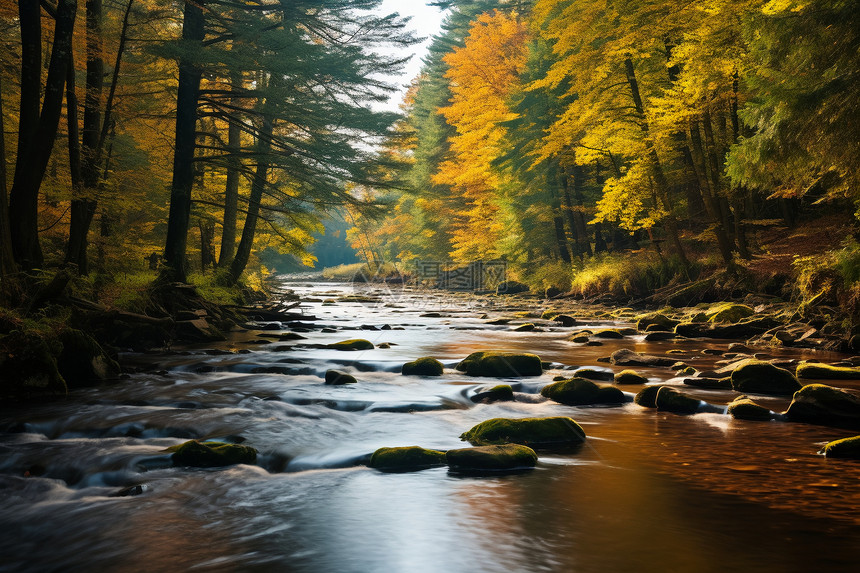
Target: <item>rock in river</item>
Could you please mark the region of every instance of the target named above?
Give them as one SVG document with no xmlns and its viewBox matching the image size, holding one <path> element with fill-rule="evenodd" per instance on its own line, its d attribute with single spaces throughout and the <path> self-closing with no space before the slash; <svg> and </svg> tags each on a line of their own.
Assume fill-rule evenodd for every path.
<svg viewBox="0 0 860 573">
<path fill-rule="evenodd" d="M 727 409 L 727 413 L 736 419 L 756 421 L 768 421 L 772 419 L 772 413 L 769 409 L 755 403 L 748 396 L 739 396 L 729 403 Z"/>
<path fill-rule="evenodd" d="M 350 374 L 337 370 L 327 370 L 325 376 L 325 384 L 330 385 L 338 385 L 353 384 L 357 383 L 356 378 Z"/>
<path fill-rule="evenodd" d="M 472 402 L 479 403 L 490 403 L 500 401 L 510 401 L 514 400 L 513 390 L 510 385 L 498 385 L 487 390 L 479 392 L 471 397 Z"/>
<path fill-rule="evenodd" d="M 363 339 L 352 339 L 326 345 L 329 348 L 344 351 L 349 351 L 370 350 L 374 349 L 374 345 L 370 341 Z"/>
<path fill-rule="evenodd" d="M 534 450 L 526 446 L 515 444 L 504 444 L 449 450 L 446 454 L 446 460 L 452 470 L 463 472 L 476 472 L 487 471 L 496 472 L 530 468 L 536 465 L 538 457 Z"/>
<path fill-rule="evenodd" d="M 671 358 L 639 354 L 629 349 L 620 349 L 612 353 L 610 360 L 611 364 L 622 365 L 661 367 L 671 366 L 677 362 Z"/>
<path fill-rule="evenodd" d="M 202 442 L 191 440 L 180 445 L 171 447 L 167 451 L 173 452 L 172 459 L 175 466 L 185 466 L 205 468 L 214 467 L 219 467 L 237 464 L 252 464 L 256 461 L 257 449 L 247 446 L 217 442 Z"/>
<path fill-rule="evenodd" d="M 418 446 L 411 446 L 407 447 L 386 447 L 377 449 L 372 455 L 369 463 L 370 467 L 383 471 L 396 472 L 416 471 L 446 465 L 446 459 L 445 452 L 422 448 Z"/>
<path fill-rule="evenodd" d="M 860 436 L 854 436 L 830 442 L 822 449 L 821 453 L 828 457 L 841 458 L 860 459 Z"/>
<path fill-rule="evenodd" d="M 541 395 L 563 404 L 573 406 L 601 404 L 619 404 L 625 402 L 625 397 L 622 391 L 614 386 L 601 386 L 589 380 L 582 378 L 573 378 L 564 380 L 545 386 L 541 391 Z"/>
<path fill-rule="evenodd" d="M 849 428 L 860 428 L 860 398 L 843 390 L 822 384 L 813 384 L 805 386 L 795 393 L 786 413 L 786 415 L 790 421 Z"/>
<path fill-rule="evenodd" d="M 548 418 L 526 418 L 520 419 L 498 418 L 487 420 L 475 426 L 460 436 L 462 440 L 467 441 L 473 445 L 495 445 L 513 443 L 528 446 L 534 448 L 546 448 L 572 446 L 581 444 L 586 438 L 584 430 L 572 419 L 568 417 L 550 417 Z"/>
<path fill-rule="evenodd" d="M 651 408 L 657 408 L 656 399 L 658 392 L 664 386 L 647 386 L 634 396 L 634 402 L 642 407 Z"/>
<path fill-rule="evenodd" d="M 633 370 L 627 369 L 619 372 L 614 375 L 614 380 L 616 384 L 645 384 L 648 382 L 648 378 Z"/>
<path fill-rule="evenodd" d="M 860 368 L 840 367 L 817 363 L 805 363 L 798 366 L 796 370 L 797 378 L 816 379 L 843 380 L 849 380 L 860 379 Z"/>
<path fill-rule="evenodd" d="M 669 386 L 662 386 L 656 394 L 655 402 L 657 409 L 671 412 L 679 414 L 693 414 L 697 412 L 701 404 L 701 401 L 685 394 Z"/>
<path fill-rule="evenodd" d="M 768 362 L 752 359 L 748 359 L 741 362 L 731 373 L 731 380 L 733 389 L 738 392 L 771 395 L 789 395 L 799 390 L 801 386 L 793 374 Z"/>
<path fill-rule="evenodd" d="M 444 368 L 442 363 L 434 358 L 430 357 L 423 357 L 413 361 L 406 363 L 402 366 L 402 375 L 428 376 L 442 376 Z"/>
<path fill-rule="evenodd" d="M 470 376 L 501 377 L 540 376 L 543 371 L 541 359 L 537 355 L 525 353 L 521 354 L 491 351 L 473 352 L 457 365 L 456 369 Z"/>
</svg>

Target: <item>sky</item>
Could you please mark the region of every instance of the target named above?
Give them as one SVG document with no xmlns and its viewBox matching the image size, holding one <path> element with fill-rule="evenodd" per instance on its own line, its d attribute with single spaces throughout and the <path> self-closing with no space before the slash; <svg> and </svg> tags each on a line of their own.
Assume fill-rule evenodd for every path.
<svg viewBox="0 0 860 573">
<path fill-rule="evenodd" d="M 414 54 L 413 56 L 399 77 L 390 80 L 400 88 L 398 93 L 392 95 L 385 109 L 396 111 L 411 80 L 418 75 L 423 65 L 422 60 L 426 53 L 432 36 L 439 32 L 444 15 L 441 10 L 435 7 L 428 6 L 420 0 L 384 0 L 377 11 L 381 14 L 397 12 L 404 16 L 413 16 L 409 26 L 415 31 L 417 36 L 426 38 L 423 42 L 415 45 L 404 51 L 404 55 Z"/>
</svg>

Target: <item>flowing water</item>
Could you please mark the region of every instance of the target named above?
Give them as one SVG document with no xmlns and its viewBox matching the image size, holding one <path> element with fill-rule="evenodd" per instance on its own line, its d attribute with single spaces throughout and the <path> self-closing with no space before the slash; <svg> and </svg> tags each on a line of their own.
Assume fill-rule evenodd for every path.
<svg viewBox="0 0 860 573">
<path fill-rule="evenodd" d="M 722 357 L 702 353 L 703 348 L 725 349 L 728 342 L 645 343 L 637 335 L 591 347 L 567 342 L 569 331 L 542 320 L 543 332 L 512 332 L 510 326 L 488 326 L 487 318 L 513 315 L 502 299 L 400 292 L 367 302 L 322 303 L 355 292 L 350 284 L 293 284 L 288 286 L 307 300 L 302 310 L 319 318 L 304 340 L 281 342 L 263 336 L 280 330 L 238 332 L 226 344 L 121 357 L 137 372 L 114 385 L 74 392 L 66 401 L 0 412 L 0 571 L 576 571 L 580 572 L 855 571 L 860 563 L 860 462 L 826 459 L 816 453 L 823 444 L 853 432 L 804 424 L 738 421 L 718 412 L 680 416 L 635 406 L 575 408 L 541 400 L 538 390 L 563 370 L 583 366 L 620 370 L 597 360 L 622 347 L 657 354 L 680 349 L 679 360 L 708 370 Z M 443 468 L 397 474 L 379 472 L 362 465 L 377 447 L 418 445 L 440 449 L 464 447 L 458 435 L 489 417 L 573 416 L 587 431 L 587 446 L 575 454 L 541 454 L 538 467 L 526 473 L 481 477 L 458 477 Z M 487 349 L 528 350 L 554 363 L 541 377 L 506 380 L 517 390 L 517 401 L 475 405 L 469 397 L 499 380 L 467 378 L 450 368 L 470 352 Z M 242 442 L 259 450 L 258 464 L 216 469 L 175 468 L 162 450 L 191 438 Z M 429 354 L 449 366 L 441 379 L 399 375 L 404 362 Z M 317 346 L 350 338 L 366 338 L 392 347 L 360 352 L 338 352 Z M 355 374 L 359 384 L 329 387 L 321 379 L 330 367 Z M 711 404 L 722 405 L 733 399 L 731 392 L 686 389 Z M 780 350 L 785 357 L 839 360 L 835 354 Z M 655 384 L 671 377 L 668 369 L 642 369 Z M 788 400 L 761 397 L 756 400 L 779 412 Z"/>
</svg>

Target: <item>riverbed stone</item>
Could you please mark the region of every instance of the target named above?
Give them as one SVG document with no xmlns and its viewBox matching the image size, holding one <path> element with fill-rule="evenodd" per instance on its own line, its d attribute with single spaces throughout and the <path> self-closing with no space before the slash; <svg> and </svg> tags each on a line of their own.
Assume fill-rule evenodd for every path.
<svg viewBox="0 0 860 573">
<path fill-rule="evenodd" d="M 619 349 L 612 353 L 610 360 L 611 364 L 622 365 L 656 367 L 666 367 L 671 366 L 677 362 L 671 358 L 647 355 L 637 353 L 629 349 Z"/>
<path fill-rule="evenodd" d="M 645 384 L 649 381 L 647 377 L 631 369 L 626 369 L 619 372 L 614 375 L 614 380 L 616 384 L 624 385 L 629 384 Z"/>
<path fill-rule="evenodd" d="M 601 330 L 596 330 L 593 334 L 594 337 L 604 339 L 621 339 L 625 336 L 619 329 L 599 329 Z"/>
<path fill-rule="evenodd" d="M 777 326 L 782 323 L 769 316 L 758 317 L 754 316 L 736 323 L 721 324 L 717 323 L 685 322 L 678 324 L 674 330 L 675 334 L 689 338 L 737 339 L 747 339 L 765 332 Z"/>
<path fill-rule="evenodd" d="M 606 381 L 611 381 L 614 377 L 613 372 L 606 370 L 599 370 L 591 368 L 580 368 L 573 372 L 573 377 L 584 378 L 589 380 Z"/>
<path fill-rule="evenodd" d="M 823 453 L 826 457 L 854 459 L 860 459 L 860 436 L 853 436 L 830 442 L 824 446 L 820 453 Z"/>
<path fill-rule="evenodd" d="M 746 359 L 736 366 L 731 373 L 731 380 L 733 389 L 738 392 L 771 395 L 790 395 L 802 387 L 794 375 L 787 370 L 778 367 L 770 363 L 753 359 Z"/>
<path fill-rule="evenodd" d="M 377 449 L 372 455 L 368 467 L 388 472 L 400 472 L 417 471 L 435 467 L 445 466 L 446 462 L 445 452 L 437 450 L 427 449 L 417 446 L 410 446 L 406 447 L 385 447 Z"/>
<path fill-rule="evenodd" d="M 574 378 L 553 383 L 541 389 L 541 395 L 555 401 L 566 405 L 575 406 L 603 404 L 619 404 L 626 401 L 623 392 L 614 386 L 602 386 L 583 378 Z"/>
<path fill-rule="evenodd" d="M 252 464 L 256 461 L 257 451 L 254 447 L 218 442 L 202 442 L 195 440 L 191 440 L 182 444 L 168 448 L 167 451 L 172 452 L 172 460 L 175 466 L 184 466 L 205 468 L 225 466 L 239 464 Z"/>
<path fill-rule="evenodd" d="M 528 332 L 535 331 L 537 327 L 532 323 L 527 323 L 517 326 L 513 330 L 516 332 Z"/>
<path fill-rule="evenodd" d="M 541 359 L 537 355 L 528 353 L 514 353 L 494 351 L 482 351 L 473 353 L 468 356 L 456 366 L 457 371 L 465 372 L 468 376 L 498 377 L 540 376 L 543 371 Z"/>
<path fill-rule="evenodd" d="M 340 385 L 353 384 L 357 383 L 356 378 L 352 375 L 342 371 L 331 369 L 326 371 L 325 378 L 325 384 L 330 385 Z"/>
<path fill-rule="evenodd" d="M 733 390 L 730 377 L 717 378 L 711 377 L 696 377 L 692 377 L 684 378 L 683 383 L 688 386 L 701 389 L 720 390 Z"/>
<path fill-rule="evenodd" d="M 365 339 L 351 339 L 327 345 L 328 348 L 343 351 L 354 351 L 371 350 L 375 348 L 372 342 Z"/>
<path fill-rule="evenodd" d="M 466 441 L 476 446 L 513 443 L 528 446 L 537 449 L 580 445 L 587 437 L 581 426 L 569 417 L 549 417 L 547 418 L 524 418 L 520 419 L 504 418 L 494 418 L 480 423 L 461 435 L 460 439 Z"/>
<path fill-rule="evenodd" d="M 800 422 L 855 429 L 860 427 L 860 397 L 841 389 L 822 384 L 810 384 L 803 387 L 794 394 L 792 401 L 785 413 L 789 421 Z"/>
<path fill-rule="evenodd" d="M 797 378 L 815 379 L 842 380 L 853 380 L 860 379 L 860 368 L 843 367 L 817 363 L 805 363 L 799 365 L 796 370 Z"/>
<path fill-rule="evenodd" d="M 489 389 L 477 393 L 471 397 L 471 401 L 477 403 L 490 403 L 500 401 L 514 401 L 513 388 L 509 385 L 498 385 Z"/>
<path fill-rule="evenodd" d="M 571 327 L 577 325 L 577 321 L 574 317 L 567 315 L 563 314 L 559 314 L 552 318 L 553 321 L 559 323 L 563 327 Z"/>
<path fill-rule="evenodd" d="M 723 322 L 736 323 L 755 314 L 755 310 L 746 305 L 734 303 L 722 303 L 711 307 L 706 313 L 710 323 L 719 323 Z"/>
<path fill-rule="evenodd" d="M 649 314 L 641 315 L 637 317 L 636 328 L 640 331 L 647 331 L 652 332 L 658 329 L 665 331 L 672 331 L 676 325 L 680 323 L 680 321 L 672 319 L 661 313 L 651 313 Z M 657 327 L 656 329 L 651 327 Z"/>
<path fill-rule="evenodd" d="M 734 399 L 727 407 L 727 413 L 736 419 L 755 421 L 768 421 L 772 419 L 772 412 L 767 408 L 756 403 L 747 396 L 743 395 Z"/>
<path fill-rule="evenodd" d="M 530 287 L 526 284 L 515 281 L 504 281 L 497 286 L 496 291 L 496 295 L 515 294 L 525 293 L 530 291 Z"/>
<path fill-rule="evenodd" d="M 405 363 L 402 367 L 402 375 L 428 376 L 442 376 L 444 369 L 443 364 L 435 358 L 429 357 L 423 357 L 413 361 Z"/>
<path fill-rule="evenodd" d="M 651 408 L 657 408 L 656 399 L 658 392 L 664 386 L 647 386 L 637 393 L 634 398 L 634 402 L 642 407 Z"/>
<path fill-rule="evenodd" d="M 655 404 L 658 410 L 667 411 L 678 414 L 693 414 L 697 412 L 701 404 L 701 401 L 683 393 L 669 386 L 663 386 L 658 391 L 655 398 Z"/>
<path fill-rule="evenodd" d="M 650 331 L 644 336 L 644 341 L 649 342 L 655 342 L 671 340 L 677 337 L 673 332 L 661 331 Z"/>
<path fill-rule="evenodd" d="M 538 457 L 535 451 L 528 446 L 516 444 L 503 444 L 448 450 L 445 455 L 446 461 L 452 470 L 460 472 L 479 472 L 486 471 L 495 472 L 531 468 L 537 464 Z"/>
</svg>

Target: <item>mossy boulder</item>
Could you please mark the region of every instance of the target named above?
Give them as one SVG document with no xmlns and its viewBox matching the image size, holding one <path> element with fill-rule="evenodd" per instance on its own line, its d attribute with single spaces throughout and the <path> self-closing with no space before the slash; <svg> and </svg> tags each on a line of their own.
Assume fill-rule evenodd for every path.
<svg viewBox="0 0 860 573">
<path fill-rule="evenodd" d="M 616 404 L 623 403 L 625 399 L 623 392 L 614 386 L 600 386 L 589 380 L 581 378 L 573 378 L 553 383 L 546 386 L 541 390 L 541 395 L 560 403 L 572 406 L 603 404 Z"/>
<path fill-rule="evenodd" d="M 496 291 L 496 295 L 516 294 L 529 292 L 531 288 L 527 285 L 516 281 L 504 281 L 497 286 Z"/>
<path fill-rule="evenodd" d="M 854 436 L 830 442 L 824 446 L 820 453 L 823 453 L 826 457 L 856 459 L 860 459 L 860 436 Z"/>
<path fill-rule="evenodd" d="M 564 327 L 571 327 L 577 325 L 577 320 L 573 317 L 563 314 L 559 314 L 552 319 L 553 321 L 558 323 Z"/>
<path fill-rule="evenodd" d="M 492 472 L 509 471 L 534 467 L 537 463 L 538 457 L 534 450 L 526 446 L 517 444 L 504 444 L 449 450 L 444 455 L 451 470 L 459 472 Z"/>
<path fill-rule="evenodd" d="M 558 310 L 552 309 L 548 309 L 544 311 L 543 311 L 540 316 L 541 319 L 550 320 L 554 319 L 554 318 L 560 314 Z"/>
<path fill-rule="evenodd" d="M 364 339 L 352 339 L 343 341 L 335 343 L 329 344 L 327 348 L 343 351 L 354 351 L 371 350 L 375 348 L 373 344 L 369 341 Z"/>
<path fill-rule="evenodd" d="M 573 377 L 584 378 L 590 380 L 605 381 L 609 381 L 613 380 L 614 376 L 612 372 L 607 370 L 599 370 L 591 368 L 580 368 L 573 372 Z"/>
<path fill-rule="evenodd" d="M 634 402 L 642 407 L 651 408 L 657 408 L 656 399 L 658 392 L 664 386 L 648 386 L 637 393 L 634 398 Z"/>
<path fill-rule="evenodd" d="M 442 376 L 444 369 L 443 363 L 431 357 L 423 357 L 413 361 L 405 363 L 402 367 L 402 375 L 428 376 Z"/>
<path fill-rule="evenodd" d="M 53 350 L 43 338 L 35 334 L 13 331 L 7 335 L 0 337 L 0 398 L 25 399 L 66 395 L 67 390 L 66 384 L 58 369 Z"/>
<path fill-rule="evenodd" d="M 601 330 L 596 330 L 593 334 L 594 337 L 604 339 L 621 339 L 625 336 L 620 330 L 616 329 L 599 329 Z"/>
<path fill-rule="evenodd" d="M 771 395 L 790 395 L 801 388 L 800 384 L 792 373 L 787 370 L 778 367 L 770 363 L 753 359 L 748 359 L 741 362 L 731 373 L 732 388 L 738 392 Z"/>
<path fill-rule="evenodd" d="M 527 323 L 517 326 L 513 330 L 516 332 L 528 332 L 535 331 L 537 327 L 532 323 Z"/>
<path fill-rule="evenodd" d="M 750 307 L 742 304 L 730 303 L 726 303 L 712 306 L 706 313 L 708 322 L 715 323 L 724 323 L 722 322 L 734 323 L 754 315 L 755 311 Z"/>
<path fill-rule="evenodd" d="M 860 368 L 841 367 L 817 363 L 805 363 L 798 366 L 796 370 L 796 378 L 814 379 L 841 380 L 851 380 L 860 379 Z"/>
<path fill-rule="evenodd" d="M 487 390 L 477 393 L 471 397 L 471 400 L 476 403 L 490 403 L 500 401 L 514 401 L 513 388 L 509 385 L 497 385 Z"/>
<path fill-rule="evenodd" d="M 327 370 L 325 376 L 325 384 L 330 385 L 340 385 L 353 384 L 357 383 L 356 378 L 350 374 L 337 370 Z"/>
<path fill-rule="evenodd" d="M 536 354 L 522 353 L 514 353 L 491 351 L 474 352 L 468 356 L 456 366 L 457 370 L 465 373 L 470 376 L 493 377 L 506 377 L 537 376 L 541 375 L 543 371 L 541 359 Z"/>
<path fill-rule="evenodd" d="M 792 401 L 785 414 L 792 421 L 855 429 L 860 427 L 860 397 L 840 389 L 821 384 L 810 384 L 803 387 L 794 394 Z"/>
<path fill-rule="evenodd" d="M 678 414 L 693 414 L 697 412 L 701 404 L 701 401 L 683 393 L 669 386 L 663 386 L 658 391 L 655 398 L 655 404 L 657 409 Z"/>
<path fill-rule="evenodd" d="M 177 446 L 170 447 L 167 451 L 172 452 L 172 460 L 175 466 L 184 466 L 204 468 L 217 467 L 239 464 L 252 464 L 256 461 L 257 449 L 247 446 L 218 442 L 202 442 L 195 440 L 191 440 Z"/>
<path fill-rule="evenodd" d="M 73 329 L 66 329 L 58 337 L 64 348 L 57 358 L 57 368 L 70 388 L 84 386 L 90 383 L 116 378 L 121 372 L 119 364 L 109 356 L 95 340 L 87 334 L 79 330 Z"/>
<path fill-rule="evenodd" d="M 648 381 L 647 377 L 633 370 L 627 369 L 619 372 L 614 375 L 614 380 L 616 384 L 646 384 Z"/>
<path fill-rule="evenodd" d="M 369 463 L 369 467 L 388 472 L 401 472 L 416 471 L 446 465 L 446 452 L 422 448 L 418 446 L 410 446 L 408 447 L 386 447 L 377 449 L 372 455 Z"/>
<path fill-rule="evenodd" d="M 769 409 L 755 403 L 748 396 L 740 396 L 727 405 L 727 413 L 736 419 L 755 421 L 768 421 L 772 419 L 772 414 Z"/>
<path fill-rule="evenodd" d="M 636 317 L 638 318 L 636 325 L 637 330 L 642 331 L 652 331 L 657 330 L 672 331 L 674 328 L 680 321 L 672 319 L 660 313 L 651 313 Z"/>
<path fill-rule="evenodd" d="M 573 446 L 581 444 L 585 440 L 586 435 L 582 427 L 569 417 L 550 417 L 548 418 L 524 418 L 520 419 L 496 418 L 484 421 L 462 434 L 460 438 L 476 446 L 514 443 L 540 449 L 545 448 Z"/>
<path fill-rule="evenodd" d="M 613 352 L 610 358 L 611 363 L 617 365 L 642 366 L 651 367 L 664 367 L 671 366 L 676 363 L 675 359 L 668 357 L 664 357 L 641 354 L 625 348 Z"/>
</svg>

